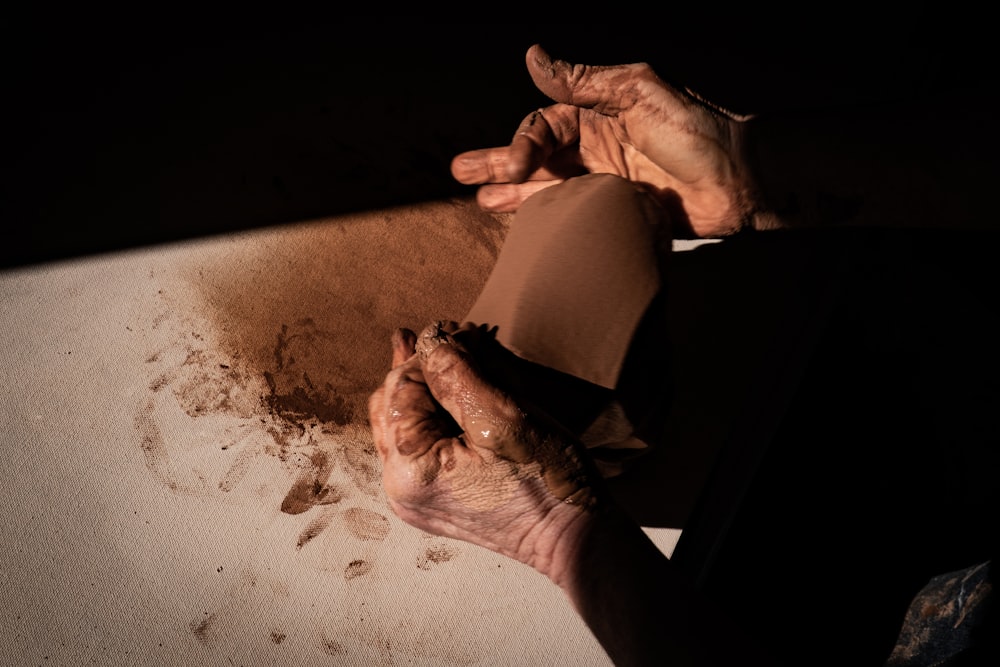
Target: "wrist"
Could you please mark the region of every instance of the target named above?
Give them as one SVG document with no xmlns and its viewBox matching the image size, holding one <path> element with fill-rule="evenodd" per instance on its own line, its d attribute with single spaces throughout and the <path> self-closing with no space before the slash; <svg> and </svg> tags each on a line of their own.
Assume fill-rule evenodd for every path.
<svg viewBox="0 0 1000 667">
<path fill-rule="evenodd" d="M 756 159 L 751 138 L 751 133 L 754 121 L 752 115 L 733 120 L 731 127 L 731 153 L 734 164 L 734 170 L 738 177 L 738 188 L 737 203 L 739 211 L 739 230 L 753 229 L 758 230 L 770 229 L 781 226 L 778 218 L 770 209 L 761 183 L 759 179 L 760 167 Z"/>
<path fill-rule="evenodd" d="M 609 567 L 614 567 L 618 558 L 624 553 L 635 555 L 631 545 L 648 541 L 640 528 L 617 508 L 606 501 L 582 510 L 564 506 L 549 527 L 550 531 L 544 558 L 537 560 L 535 568 L 564 590 L 574 599 L 578 597 L 581 581 L 588 578 L 592 572 L 604 571 Z"/>
<path fill-rule="evenodd" d="M 516 558 L 528 565 L 562 587 L 564 580 L 571 565 L 577 557 L 584 541 L 584 536 L 590 532 L 596 517 L 596 509 L 591 501 L 591 493 L 589 489 L 572 496 L 550 508 L 541 520 L 537 521 L 521 541 Z"/>
<path fill-rule="evenodd" d="M 692 221 L 693 230 L 696 236 L 706 238 L 719 238 L 735 234 L 752 226 L 756 214 L 762 206 L 755 166 L 747 143 L 747 127 L 753 116 L 739 114 L 719 106 L 687 89 L 686 91 L 702 108 L 705 135 L 713 145 L 706 147 L 706 154 L 715 153 L 718 158 L 712 161 L 708 185 L 701 188 L 703 193 L 711 195 L 703 208 L 716 212 L 699 224 Z"/>
</svg>

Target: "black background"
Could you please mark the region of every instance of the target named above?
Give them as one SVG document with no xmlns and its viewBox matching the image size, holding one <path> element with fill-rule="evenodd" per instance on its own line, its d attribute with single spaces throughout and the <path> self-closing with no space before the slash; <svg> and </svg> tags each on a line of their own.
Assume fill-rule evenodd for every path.
<svg viewBox="0 0 1000 667">
<path fill-rule="evenodd" d="M 526 48 L 539 41 L 557 56 L 594 65 L 648 60 L 666 80 L 692 88 L 721 105 L 748 112 L 916 94 L 964 85 L 988 72 L 990 46 L 970 33 L 979 18 L 916 12 L 875 18 L 841 5 L 827 10 L 819 4 L 810 13 L 674 9 L 663 15 L 604 15 L 578 22 L 385 20 L 383 16 L 313 16 L 293 13 L 213 15 L 201 14 L 36 11 L 9 15 L 3 45 L 4 130 L 0 197 L 5 235 L 1 264 L 6 267 L 473 192 L 453 182 L 447 170 L 451 157 L 462 150 L 506 143 L 524 114 L 548 102 L 534 87 L 523 64 Z"/>
</svg>

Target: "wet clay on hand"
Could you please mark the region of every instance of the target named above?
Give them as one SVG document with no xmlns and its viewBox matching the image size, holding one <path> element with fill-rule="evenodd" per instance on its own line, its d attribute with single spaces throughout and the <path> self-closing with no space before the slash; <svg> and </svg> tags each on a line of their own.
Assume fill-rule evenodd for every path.
<svg viewBox="0 0 1000 667">
<path fill-rule="evenodd" d="M 469 323 L 460 326 L 453 322 L 438 321 L 428 326 L 417 336 L 416 351 L 435 396 L 465 432 L 462 438 L 466 444 L 480 452 L 486 464 L 505 469 L 505 474 L 522 482 L 541 479 L 554 500 L 571 503 L 589 501 L 591 493 L 590 471 L 579 449 L 579 444 L 571 433 L 548 415 L 536 410 L 526 410 L 518 396 L 492 384 L 488 376 L 482 376 L 478 360 L 483 359 L 489 367 L 489 358 L 505 352 L 487 330 Z M 433 355 L 441 347 L 451 348 L 445 355 Z M 456 364 L 455 352 L 464 362 Z"/>
</svg>

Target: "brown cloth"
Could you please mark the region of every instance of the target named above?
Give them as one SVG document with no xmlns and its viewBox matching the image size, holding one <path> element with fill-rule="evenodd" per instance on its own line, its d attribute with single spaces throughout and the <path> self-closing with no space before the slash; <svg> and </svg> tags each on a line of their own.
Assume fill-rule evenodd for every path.
<svg viewBox="0 0 1000 667">
<path fill-rule="evenodd" d="M 660 240 L 667 225 L 665 211 L 644 191 L 632 182 L 612 174 L 590 174 L 571 179 L 533 194 L 517 211 L 492 273 L 465 320 L 478 324 L 497 327 L 497 340 L 519 357 L 613 390 L 638 324 L 660 288 Z"/>
</svg>

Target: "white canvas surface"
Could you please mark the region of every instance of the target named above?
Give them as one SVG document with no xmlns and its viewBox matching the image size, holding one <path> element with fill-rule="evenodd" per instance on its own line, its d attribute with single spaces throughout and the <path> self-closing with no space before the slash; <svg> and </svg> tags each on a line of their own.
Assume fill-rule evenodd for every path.
<svg viewBox="0 0 1000 667">
<path fill-rule="evenodd" d="M 0 665 L 606 665 L 609 661 L 559 590 L 535 571 L 480 548 L 422 533 L 394 517 L 382 496 L 379 465 L 365 421 L 364 402 L 387 370 L 390 330 L 465 313 L 486 277 L 504 235 L 504 221 L 481 214 L 468 202 L 448 201 L 27 268 L 0 273 L 0 350 L 5 380 L 0 389 L 0 456 L 2 531 L 0 546 Z M 668 531 L 654 535 L 668 551 L 678 535 Z"/>
</svg>

